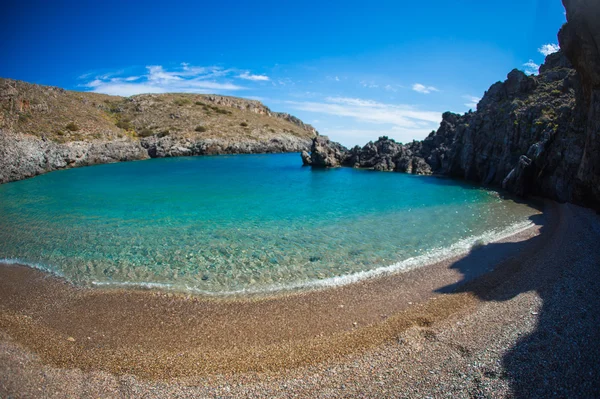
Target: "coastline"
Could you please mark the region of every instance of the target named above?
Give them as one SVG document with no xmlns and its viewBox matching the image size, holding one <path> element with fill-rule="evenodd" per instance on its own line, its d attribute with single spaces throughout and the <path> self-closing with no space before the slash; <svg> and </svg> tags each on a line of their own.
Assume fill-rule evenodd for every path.
<svg viewBox="0 0 600 399">
<path fill-rule="evenodd" d="M 62 273 L 49 265 L 41 263 L 30 263 L 19 259 L 7 258 L 0 258 L 0 267 L 17 266 L 27 267 L 47 274 L 51 276 L 62 280 L 79 288 L 113 290 L 117 289 L 147 291 L 166 292 L 181 296 L 187 296 L 191 295 L 206 299 L 214 298 L 227 299 L 268 298 L 297 293 L 306 293 L 310 291 L 329 289 L 355 284 L 367 280 L 376 279 L 447 261 L 465 256 L 476 246 L 480 246 L 500 241 L 528 230 L 536 225 L 530 220 L 515 223 L 500 230 L 495 229 L 489 230 L 479 235 L 466 237 L 446 247 L 434 248 L 426 253 L 398 261 L 398 262 L 344 275 L 287 284 L 277 284 L 254 289 L 245 289 L 233 291 L 207 291 L 188 286 L 183 287 L 175 284 L 147 281 L 92 281 L 79 285 L 70 280 Z M 535 209 L 543 206 L 535 201 L 530 205 Z M 539 215 L 531 215 L 535 218 Z"/>
<path fill-rule="evenodd" d="M 556 218 L 556 205 L 548 205 L 542 222 L 497 242 L 514 244 L 510 250 L 483 249 L 403 272 L 320 290 L 287 293 L 271 297 L 225 298 L 209 298 L 151 290 L 88 288 L 75 287 L 65 281 L 24 266 L 0 266 L 0 329 L 40 356 L 43 362 L 59 367 L 100 370 L 116 374 L 133 374 L 145 378 L 160 379 L 216 373 L 278 370 L 322 362 L 381 345 L 416 323 L 428 325 L 475 305 L 477 301 L 472 295 L 437 291 L 452 284 L 491 284 L 516 267 L 513 257 L 520 253 L 535 255 L 551 233 L 540 234 L 541 229 L 551 230 Z M 468 276 L 451 267 L 468 256 L 477 258 Z M 484 279 L 478 277 L 492 270 Z"/>
<path fill-rule="evenodd" d="M 424 288 L 386 277 L 345 287 L 273 300 L 250 300 L 244 303 L 219 300 L 199 301 L 167 294 L 122 290 L 106 293 L 99 290 L 78 289 L 29 268 L 0 268 L 0 392 L 3 396 L 68 398 L 73 397 L 307 397 L 465 397 L 516 398 L 557 396 L 566 397 L 593 397 L 600 394 L 600 369 L 596 366 L 600 353 L 597 326 L 600 321 L 600 308 L 596 304 L 600 289 L 600 255 L 595 246 L 600 236 L 600 217 L 588 209 L 550 202 L 545 214 L 547 218 L 532 231 L 487 246 L 449 264 L 418 268 L 409 274 L 430 287 L 449 273 L 454 277 L 440 289 L 417 296 L 402 289 Z M 488 261 L 496 270 L 465 284 L 472 273 L 472 265 Z M 224 327 L 205 331 L 197 328 L 199 319 L 212 322 L 220 316 Z M 122 306 L 136 306 L 143 318 L 127 318 Z M 384 316 L 375 310 L 395 305 L 397 311 Z M 88 323 L 96 328 L 88 340 L 82 328 Z M 223 312 L 208 319 L 211 302 Z M 151 342 L 157 332 L 165 339 L 161 342 Z M 267 313 L 247 313 L 248 309 L 261 309 Z M 10 281 L 6 280 L 8 270 L 14 271 Z"/>
</svg>

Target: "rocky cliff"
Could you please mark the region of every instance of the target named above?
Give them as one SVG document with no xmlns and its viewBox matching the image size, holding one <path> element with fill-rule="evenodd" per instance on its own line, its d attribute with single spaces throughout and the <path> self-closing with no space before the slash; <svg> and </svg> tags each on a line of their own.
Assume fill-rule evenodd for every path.
<svg viewBox="0 0 600 399">
<path fill-rule="evenodd" d="M 69 91 L 55 87 L 36 85 L 8 79 L 0 79 L 0 183 L 22 179 L 53 170 L 102 163 L 142 159 L 152 157 L 239 153 L 298 152 L 309 148 L 311 139 L 318 134 L 313 127 L 288 114 L 274 112 L 258 101 L 225 96 L 186 94 L 147 94 L 127 98 L 93 93 Z"/>
<path fill-rule="evenodd" d="M 347 149 L 322 137 L 314 138 L 311 151 L 302 153 L 303 164 L 317 166 L 345 166 L 369 168 L 385 171 L 396 171 L 419 174 L 436 174 L 462 178 L 483 184 L 500 187 L 521 195 L 531 194 L 598 207 L 600 203 L 600 57 L 599 49 L 600 2 L 593 0 L 565 0 L 568 22 L 561 30 L 559 37 L 562 51 L 548 56 L 541 67 L 538 76 L 528 76 L 518 70 L 511 71 L 504 82 L 498 82 L 491 86 L 479 103 L 476 111 L 460 115 L 448 112 L 443 114 L 440 127 L 425 139 L 403 145 L 385 137 L 361 147 Z"/>
</svg>

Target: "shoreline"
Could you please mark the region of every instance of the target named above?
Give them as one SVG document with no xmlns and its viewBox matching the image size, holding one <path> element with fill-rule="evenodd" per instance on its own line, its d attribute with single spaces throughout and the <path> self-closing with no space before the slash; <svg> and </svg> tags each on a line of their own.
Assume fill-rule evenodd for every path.
<svg viewBox="0 0 600 399">
<path fill-rule="evenodd" d="M 547 202 L 541 223 L 498 241 L 510 245 L 510 249 L 488 245 L 464 255 L 403 272 L 360 281 L 353 284 L 318 290 L 282 294 L 272 297 L 226 300 L 147 290 L 113 288 L 105 289 L 76 287 L 62 280 L 24 266 L 0 266 L 0 329 L 18 343 L 39 356 L 43 363 L 61 368 L 104 371 L 116 375 L 131 374 L 148 379 L 164 379 L 225 373 L 274 371 L 321 363 L 377 347 L 396 338 L 401 332 L 415 325 L 427 326 L 447 318 L 457 312 L 475 307 L 479 300 L 470 293 L 453 293 L 456 288 L 474 285 L 484 286 L 498 284 L 507 275 L 518 269 L 524 258 L 535 256 L 543 247 L 557 224 L 558 206 Z M 457 271 L 453 266 L 469 257 L 473 266 L 468 273 Z"/>
<path fill-rule="evenodd" d="M 59 271 L 45 264 L 39 263 L 30 263 L 19 259 L 7 258 L 0 258 L 0 267 L 21 266 L 36 270 L 58 279 L 62 280 L 76 288 L 113 291 L 121 289 L 129 290 L 170 293 L 181 296 L 188 296 L 192 295 L 204 299 L 221 299 L 242 300 L 250 298 L 272 298 L 277 296 L 298 294 L 321 290 L 333 289 L 366 281 L 407 272 L 417 268 L 424 267 L 462 257 L 469 253 L 476 246 L 491 244 L 521 233 L 534 227 L 534 223 L 529 220 L 514 223 L 500 230 L 492 229 L 475 236 L 466 237 L 446 247 L 433 248 L 426 253 L 408 258 L 391 264 L 379 266 L 375 268 L 344 275 L 287 284 L 277 284 L 255 289 L 244 289 L 233 291 L 207 291 L 188 286 L 184 288 L 174 283 L 122 281 L 91 281 L 81 284 L 74 283 Z M 538 211 L 541 205 L 535 201 L 530 206 Z"/>
</svg>

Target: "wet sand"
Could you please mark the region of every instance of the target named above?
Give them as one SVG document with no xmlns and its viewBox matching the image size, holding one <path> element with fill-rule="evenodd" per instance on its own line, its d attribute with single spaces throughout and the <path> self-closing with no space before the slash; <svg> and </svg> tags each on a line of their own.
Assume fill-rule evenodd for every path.
<svg viewBox="0 0 600 399">
<path fill-rule="evenodd" d="M 361 383 L 365 393 L 377 386 L 408 387 L 409 377 L 420 379 L 417 366 L 405 365 L 403 382 L 389 375 L 382 385 L 364 377 L 366 370 L 372 376 L 387 369 L 380 362 L 389 358 L 389 347 L 398 356 L 397 343 L 419 341 L 428 350 L 437 346 L 428 344 L 428 334 L 478 314 L 507 282 L 547 260 L 549 249 L 556 251 L 554 241 L 565 234 L 565 207 L 547 203 L 543 217 L 536 217 L 532 228 L 463 256 L 407 272 L 337 288 L 265 298 L 235 299 L 213 299 L 138 290 L 76 288 L 61 280 L 23 266 L 0 266 L 0 364 L 0 392 L 19 394 L 35 388 L 46 396 L 94 394 L 109 381 L 130 381 L 127 390 L 135 388 L 149 396 L 171 396 L 176 392 L 190 396 L 232 395 L 242 397 L 249 393 L 245 389 L 257 388 L 256 396 L 269 396 L 275 392 L 319 396 L 333 388 L 326 378 L 336 368 L 347 370 L 348 365 L 367 362 L 368 368 L 354 371 L 349 384 Z M 494 332 L 481 336 L 486 329 L 505 322 L 489 315 L 473 327 L 468 340 L 475 342 L 494 337 Z M 337 384 L 333 396 L 362 392 L 341 387 Z M 468 344 L 454 344 L 452 352 L 468 351 Z M 397 365 L 410 359 L 409 354 L 396 359 Z M 438 353 L 432 358 L 442 362 L 445 353 Z M 45 382 L 41 385 L 31 381 L 33 377 Z M 307 384 L 294 385 L 299 379 Z M 297 387 L 288 392 L 287 386 Z"/>
</svg>

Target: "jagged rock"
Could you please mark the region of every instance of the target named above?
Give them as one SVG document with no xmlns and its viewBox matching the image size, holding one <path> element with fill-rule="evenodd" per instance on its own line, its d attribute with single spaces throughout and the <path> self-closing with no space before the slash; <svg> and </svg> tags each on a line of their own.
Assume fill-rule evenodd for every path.
<svg viewBox="0 0 600 399">
<path fill-rule="evenodd" d="M 503 180 L 502 185 L 503 188 L 515 193 L 519 195 L 524 195 L 526 192 L 530 184 L 529 180 L 530 180 L 532 161 L 526 156 L 522 155 L 516 167 L 510 171 L 506 178 Z"/>
<path fill-rule="evenodd" d="M 310 165 L 314 167 L 338 167 L 344 164 L 348 155 L 348 151 L 345 147 L 338 143 L 330 141 L 327 136 L 318 136 L 313 139 L 311 149 L 310 158 L 303 154 L 302 157 L 304 165 Z"/>
<path fill-rule="evenodd" d="M 600 22 L 600 3 L 596 0 L 563 0 L 568 21 L 561 29 L 558 36 L 560 45 L 581 78 L 581 90 L 577 92 L 577 102 L 583 127 L 584 140 L 580 140 L 578 144 L 583 148 L 583 155 L 574 179 L 575 189 L 574 195 L 575 199 L 587 205 L 594 206 L 600 208 Z"/>
<path fill-rule="evenodd" d="M 50 171 L 59 169 L 105 163 L 144 159 L 148 158 L 147 152 L 140 146 L 139 142 L 124 140 L 108 142 L 104 141 L 84 142 L 74 142 L 61 144 L 39 138 L 34 136 L 11 133 L 0 130 L 0 184 L 30 177 Z"/>
<path fill-rule="evenodd" d="M 297 152 L 306 151 L 310 146 L 310 140 L 287 134 L 279 137 L 263 141 L 242 141 L 222 139 L 208 139 L 195 141 L 185 137 L 171 136 L 157 137 L 159 136 L 151 136 L 141 140 L 142 147 L 146 149 L 150 157 L 155 158 L 183 156 L 202 155 L 237 154 L 268 153 Z"/>
<path fill-rule="evenodd" d="M 483 184 L 501 187 L 520 195 L 535 194 L 563 201 L 591 204 L 600 200 L 600 76 L 600 61 L 582 82 L 576 70 L 578 63 L 595 63 L 600 57 L 592 49 L 594 43 L 591 38 L 598 33 L 580 31 L 567 25 L 563 30 L 562 46 L 567 41 L 583 46 L 579 37 L 587 35 L 588 39 L 584 48 L 571 48 L 571 61 L 561 52 L 549 55 L 541 67 L 539 76 L 528 76 L 517 70 L 510 71 L 505 81 L 493 84 L 480 100 L 476 111 L 461 115 L 448 112 L 444 113 L 439 128 L 423 140 L 402 145 L 384 136 L 362 147 L 355 147 L 342 157 L 336 155 L 339 164 L 385 171 L 391 170 L 419 174 L 438 174 L 462 178 Z M 328 154 L 337 144 L 328 141 L 317 146 L 320 153 Z M 584 18 L 579 13 L 573 18 Z M 585 0 L 573 1 L 584 4 Z"/>
</svg>

